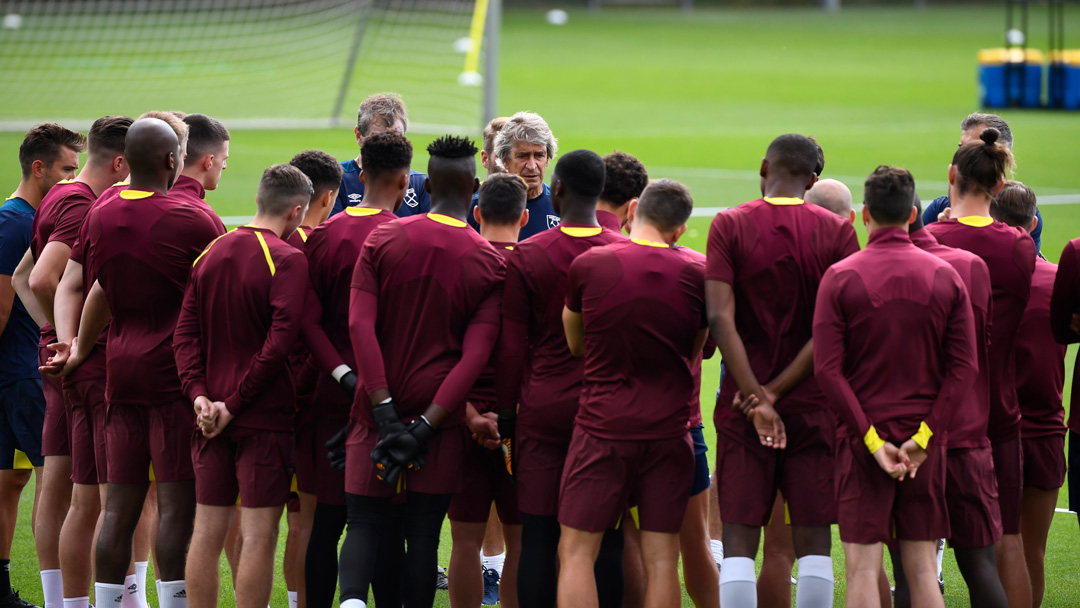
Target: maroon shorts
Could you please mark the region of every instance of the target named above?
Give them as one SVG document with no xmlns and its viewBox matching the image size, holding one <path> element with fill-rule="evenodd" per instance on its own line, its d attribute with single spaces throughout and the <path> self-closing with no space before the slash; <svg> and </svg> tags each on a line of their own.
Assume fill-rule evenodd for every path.
<svg viewBox="0 0 1080 608">
<path fill-rule="evenodd" d="M 837 522 L 835 486 L 834 482 L 835 418 L 831 411 L 824 411 L 783 415 L 788 447 L 781 451 L 762 446 L 752 424 L 740 417 L 722 419 L 717 426 L 717 454 L 716 458 L 717 490 L 722 517 L 725 522 L 759 527 L 768 524 L 778 490 L 782 493 L 786 501 L 791 524 L 798 526 L 824 526 Z"/>
<path fill-rule="evenodd" d="M 1003 534 L 1015 535 L 1020 533 L 1021 506 L 1024 482 L 1023 477 L 1024 464 L 1023 459 L 1023 449 L 1019 434 L 1018 428 L 1015 436 L 991 443 L 995 473 L 997 481 L 1001 519 Z"/>
<path fill-rule="evenodd" d="M 288 501 L 292 476 L 292 457 L 293 445 L 291 433 L 237 428 L 228 430 L 227 434 L 207 440 L 198 429 L 190 429 L 190 454 L 194 465 L 196 486 L 196 503 L 209 506 L 234 506 L 239 495 L 241 507 L 260 508 L 282 506 Z"/>
<path fill-rule="evenodd" d="M 1023 459 L 1023 486 L 1045 491 L 1054 491 L 1060 489 L 1065 481 L 1067 467 L 1064 449 L 1065 435 L 1051 435 L 1036 438 L 1022 439 Z"/>
<path fill-rule="evenodd" d="M 350 494 L 372 497 L 392 497 L 396 494 L 411 492 L 431 494 L 454 494 L 460 491 L 466 443 L 465 426 L 459 425 L 439 430 L 428 442 L 426 451 L 423 455 L 426 464 L 419 470 L 403 472 L 395 486 L 391 486 L 377 478 L 375 465 L 370 456 L 378 441 L 378 430 L 353 421 L 347 444 L 347 458 L 345 476 L 345 491 Z"/>
<path fill-rule="evenodd" d="M 998 500 L 997 481 L 990 447 L 949 449 L 947 455 L 946 495 L 951 531 L 949 541 L 951 546 L 962 549 L 973 549 L 993 545 L 1002 535 L 1002 525 Z"/>
<path fill-rule="evenodd" d="M 448 516 L 451 521 L 470 523 L 487 523 L 492 502 L 495 503 L 499 519 L 502 524 L 521 525 L 520 513 L 518 509 L 516 486 L 507 473 L 501 450 L 489 450 L 470 440 L 465 450 L 461 490 L 453 496 L 449 507 Z"/>
<path fill-rule="evenodd" d="M 70 421 L 72 464 L 72 481 L 77 484 L 92 485 L 108 482 L 107 455 L 105 445 L 106 425 L 105 380 L 91 379 L 68 384 L 63 388 L 70 413 Z"/>
<path fill-rule="evenodd" d="M 579 427 L 575 427 L 568 453 L 559 496 L 559 522 L 569 527 L 588 532 L 599 532 L 616 527 L 629 505 L 636 505 L 638 528 L 643 531 L 676 534 L 681 530 L 695 474 L 693 445 L 688 433 L 676 438 L 649 440 L 611 440 L 594 437 Z"/>
<path fill-rule="evenodd" d="M 559 507 L 559 492 L 568 450 L 570 443 L 551 442 L 524 436 L 518 440 L 517 469 L 516 473 L 518 504 L 520 512 L 534 515 L 557 516 Z"/>
<path fill-rule="evenodd" d="M 41 452 L 43 456 L 71 456 L 71 449 L 68 410 L 60 378 L 47 374 L 41 374 L 42 382 L 42 388 L 46 404 L 46 409 L 42 433 Z M 42 366 L 53 353 L 45 347 L 39 347 L 39 362 Z"/>
<path fill-rule="evenodd" d="M 155 480 L 159 482 L 187 481 L 195 478 L 191 455 L 191 436 L 196 423 L 192 403 L 182 396 L 173 395 L 154 405 L 106 403 L 106 441 L 108 483 L 145 483 L 149 481 L 150 464 L 153 464 Z"/>
<path fill-rule="evenodd" d="M 316 418 L 312 412 L 312 407 L 298 411 L 294 424 L 294 459 L 297 483 L 297 490 L 302 493 L 316 495 L 318 490 L 318 480 L 316 464 L 316 458 L 326 459 L 326 450 L 323 446 L 321 450 L 316 450 Z M 339 420 L 342 427 L 347 423 L 347 418 Z"/>
<path fill-rule="evenodd" d="M 949 536 L 949 521 L 945 495 L 946 455 L 944 446 L 931 445 L 926 460 L 919 468 L 915 478 L 897 481 L 882 470 L 861 439 L 849 436 L 839 439 L 836 457 L 837 480 L 836 484 L 839 530 L 842 541 L 861 544 L 886 543 L 894 537 L 900 540 L 920 541 L 941 539 Z"/>
</svg>

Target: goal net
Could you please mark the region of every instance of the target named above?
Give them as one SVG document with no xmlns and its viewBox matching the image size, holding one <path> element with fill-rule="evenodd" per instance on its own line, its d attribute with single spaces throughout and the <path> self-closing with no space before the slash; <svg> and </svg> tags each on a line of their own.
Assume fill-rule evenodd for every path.
<svg viewBox="0 0 1080 608">
<path fill-rule="evenodd" d="M 486 14 L 476 15 L 477 2 L 467 0 L 0 0 L 0 72 L 3 76 L 3 102 L 0 106 L 0 129 L 21 130 L 44 119 L 84 125 L 105 114 L 137 115 L 151 109 L 207 113 L 234 128 L 283 128 L 328 126 L 353 123 L 359 102 L 373 92 L 393 91 L 401 94 L 409 108 L 411 132 L 477 132 L 482 124 L 485 87 L 483 54 L 479 54 Z M 470 75 L 462 77 L 471 58 Z"/>
</svg>

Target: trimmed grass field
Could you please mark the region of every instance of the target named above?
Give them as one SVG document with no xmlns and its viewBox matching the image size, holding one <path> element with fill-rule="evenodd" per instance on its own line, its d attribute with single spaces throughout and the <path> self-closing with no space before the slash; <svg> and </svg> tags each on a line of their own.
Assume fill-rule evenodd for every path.
<svg viewBox="0 0 1080 608">
<path fill-rule="evenodd" d="M 847 9 L 836 15 L 808 9 L 738 10 L 698 10 L 690 15 L 668 10 L 608 9 L 598 15 L 572 10 L 567 26 L 547 26 L 540 11 L 511 11 L 504 16 L 499 110 L 505 114 L 527 109 L 543 114 L 560 140 L 560 149 L 589 148 L 602 154 L 618 148 L 642 158 L 653 176 L 679 179 L 690 187 L 702 217 L 693 218 L 684 243 L 704 252 L 711 208 L 731 206 L 759 196 L 757 170 L 769 141 L 784 132 L 813 134 L 826 150 L 825 176 L 845 180 L 860 201 L 862 179 L 879 164 L 901 165 L 913 171 L 924 201 L 946 192 L 946 168 L 957 145 L 959 120 L 976 108 L 975 51 L 1000 44 L 1003 22 L 1000 7 Z M 1044 203 L 1043 252 L 1054 262 L 1067 240 L 1080 235 L 1080 204 L 1052 204 L 1054 196 L 1080 194 L 1080 115 L 1045 111 L 1003 111 L 1016 133 L 1017 177 L 1033 187 Z M 222 217 L 250 216 L 254 211 L 254 192 L 262 170 L 306 148 L 321 148 L 343 160 L 357 155 L 351 128 L 335 130 L 233 131 L 229 164 L 219 189 L 207 197 Z M 1047 607 L 1080 605 L 1080 556 L 1075 515 L 1057 514 L 1051 531 L 1047 556 Z M 42 602 L 29 523 L 32 486 L 25 493 L 13 553 L 12 582 L 31 601 Z M 14 189 L 18 179 L 16 156 L 21 134 L 0 132 L 0 187 Z M 949 551 L 945 559 L 946 601 L 949 606 L 968 606 L 966 590 Z M 708 414 L 718 381 L 718 361 L 706 362 L 703 380 L 703 407 Z M 1045 45 L 1043 8 L 1032 8 L 1032 46 Z M 415 168 L 423 170 L 430 135 L 414 134 Z M 838 540 L 834 544 L 838 605 L 844 600 L 843 559 Z M 272 605 L 286 606 L 284 583 L 279 575 Z M 449 527 L 445 527 L 440 564 L 449 563 Z M 349 99 L 372 92 L 358 79 Z M 438 593 L 436 606 L 449 606 L 445 592 Z M 221 605 L 232 606 L 232 595 L 222 593 Z M 716 444 L 713 431 L 706 427 L 710 448 Z M 1071 371 L 1076 348 L 1072 348 L 1066 365 Z M 199 112 L 198 104 L 180 109 Z"/>
</svg>

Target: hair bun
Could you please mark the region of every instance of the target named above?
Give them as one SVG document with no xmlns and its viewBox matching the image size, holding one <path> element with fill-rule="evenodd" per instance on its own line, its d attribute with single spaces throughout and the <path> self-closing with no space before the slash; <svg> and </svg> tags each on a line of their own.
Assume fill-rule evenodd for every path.
<svg viewBox="0 0 1080 608">
<path fill-rule="evenodd" d="M 986 145 L 994 145 L 999 139 L 1000 135 L 1000 131 L 993 127 L 987 127 L 980 133 L 980 138 Z"/>
</svg>

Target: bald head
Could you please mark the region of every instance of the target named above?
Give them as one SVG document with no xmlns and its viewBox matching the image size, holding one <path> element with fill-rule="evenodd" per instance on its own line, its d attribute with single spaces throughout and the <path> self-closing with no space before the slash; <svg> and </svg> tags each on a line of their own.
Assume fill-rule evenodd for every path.
<svg viewBox="0 0 1080 608">
<path fill-rule="evenodd" d="M 133 122 L 126 135 L 124 155 L 131 170 L 132 182 L 139 181 L 167 182 L 167 187 L 171 187 L 176 175 L 182 166 L 182 160 L 179 140 L 175 131 L 165 122 L 156 118 L 144 118 Z"/>
<path fill-rule="evenodd" d="M 853 220 L 852 195 L 848 187 L 841 182 L 833 179 L 824 179 L 815 183 L 811 189 L 806 192 L 804 201 L 827 209 L 843 219 Z"/>
</svg>

